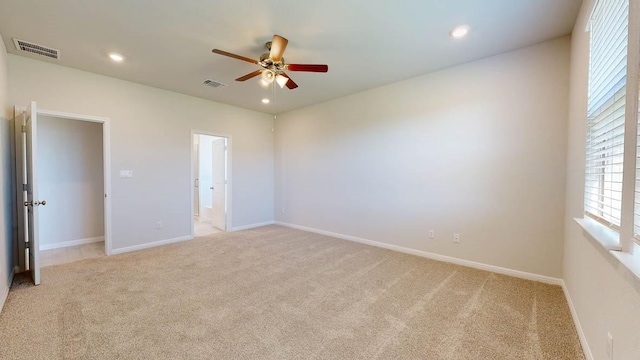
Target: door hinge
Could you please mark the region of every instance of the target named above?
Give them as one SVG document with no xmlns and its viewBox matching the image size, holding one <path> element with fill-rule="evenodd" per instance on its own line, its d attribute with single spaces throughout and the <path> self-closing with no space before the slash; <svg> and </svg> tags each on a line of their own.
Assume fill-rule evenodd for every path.
<svg viewBox="0 0 640 360">
<path fill-rule="evenodd" d="M 22 187 L 22 191 L 28 191 L 28 184 L 23 184 Z"/>
<path fill-rule="evenodd" d="M 25 242 L 25 249 L 30 249 L 30 242 L 26 241 L 28 242 Z"/>
<path fill-rule="evenodd" d="M 25 125 L 21 125 L 21 131 L 22 133 L 26 133 L 26 127 Z"/>
</svg>

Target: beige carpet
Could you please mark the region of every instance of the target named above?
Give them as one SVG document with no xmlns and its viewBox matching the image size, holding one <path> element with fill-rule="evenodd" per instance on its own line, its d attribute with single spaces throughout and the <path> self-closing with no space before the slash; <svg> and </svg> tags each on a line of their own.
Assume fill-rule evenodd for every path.
<svg viewBox="0 0 640 360">
<path fill-rule="evenodd" d="M 0 359 L 484 359 L 583 359 L 581 348 L 561 288 L 434 261 L 323 236 L 275 226 L 234 233 L 221 233 L 187 242 L 121 255 L 44 268 L 42 285 L 35 287 L 16 280 L 0 318 Z"/>
</svg>

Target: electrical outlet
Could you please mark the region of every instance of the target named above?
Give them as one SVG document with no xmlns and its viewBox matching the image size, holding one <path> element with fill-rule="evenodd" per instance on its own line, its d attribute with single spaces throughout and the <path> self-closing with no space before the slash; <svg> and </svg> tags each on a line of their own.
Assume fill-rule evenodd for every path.
<svg viewBox="0 0 640 360">
<path fill-rule="evenodd" d="M 453 236 L 453 242 L 456 243 L 460 243 L 460 234 L 456 233 L 454 233 Z"/>
<path fill-rule="evenodd" d="M 607 355 L 609 360 L 613 360 L 613 338 L 612 336 L 608 331 L 607 336 L 607 346 L 606 351 L 607 349 Z"/>
<path fill-rule="evenodd" d="M 429 239 L 433 239 L 435 238 L 435 234 L 434 230 L 430 230 L 429 229 L 428 234 Z"/>
<path fill-rule="evenodd" d="M 160 221 L 158 221 L 156 225 L 157 230 L 158 229 L 162 229 L 163 227 L 163 223 Z"/>
</svg>

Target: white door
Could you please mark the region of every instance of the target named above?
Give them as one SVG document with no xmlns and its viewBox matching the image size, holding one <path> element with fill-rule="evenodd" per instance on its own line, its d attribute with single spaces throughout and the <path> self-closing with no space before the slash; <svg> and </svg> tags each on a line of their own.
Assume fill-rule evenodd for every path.
<svg viewBox="0 0 640 360">
<path fill-rule="evenodd" d="M 192 157 L 194 160 L 193 167 L 194 187 L 193 192 L 194 190 L 194 216 L 199 218 L 200 214 L 200 200 L 199 177 L 199 171 L 200 173 L 199 164 L 200 161 L 199 156 L 199 144 L 194 144 L 192 151 L 193 152 Z"/>
<path fill-rule="evenodd" d="M 46 205 L 46 201 L 38 199 L 37 172 L 37 110 L 35 102 L 31 102 L 25 113 L 25 147 L 23 153 L 24 174 L 23 178 L 24 190 L 23 204 L 27 209 L 27 215 L 25 218 L 25 241 L 28 243 L 29 255 L 28 267 L 35 285 L 40 285 L 39 232 L 38 206 L 42 205 Z"/>
<path fill-rule="evenodd" d="M 225 185 L 226 181 L 225 166 L 225 139 L 217 139 L 212 141 L 212 198 L 212 225 L 220 229 L 225 230 Z"/>
</svg>

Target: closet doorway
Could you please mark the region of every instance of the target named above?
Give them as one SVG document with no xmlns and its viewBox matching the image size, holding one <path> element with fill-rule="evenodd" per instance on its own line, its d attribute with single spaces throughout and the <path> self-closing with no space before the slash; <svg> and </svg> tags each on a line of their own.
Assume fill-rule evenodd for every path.
<svg viewBox="0 0 640 360">
<path fill-rule="evenodd" d="M 192 225 L 192 237 L 211 235 L 223 231 L 227 231 L 229 220 L 229 203 L 228 205 L 230 183 L 229 178 L 230 138 L 222 135 L 198 131 L 192 131 L 191 138 L 191 151 L 192 165 L 191 169 Z"/>
<path fill-rule="evenodd" d="M 86 259 L 110 254 L 110 198 L 107 197 L 110 191 L 109 122 L 107 118 L 81 115 L 39 109 L 34 101 L 26 108 L 15 107 L 16 135 L 16 167 L 18 236 L 18 263 L 19 271 L 30 271 L 35 285 L 40 284 L 40 267 Z"/>
</svg>

